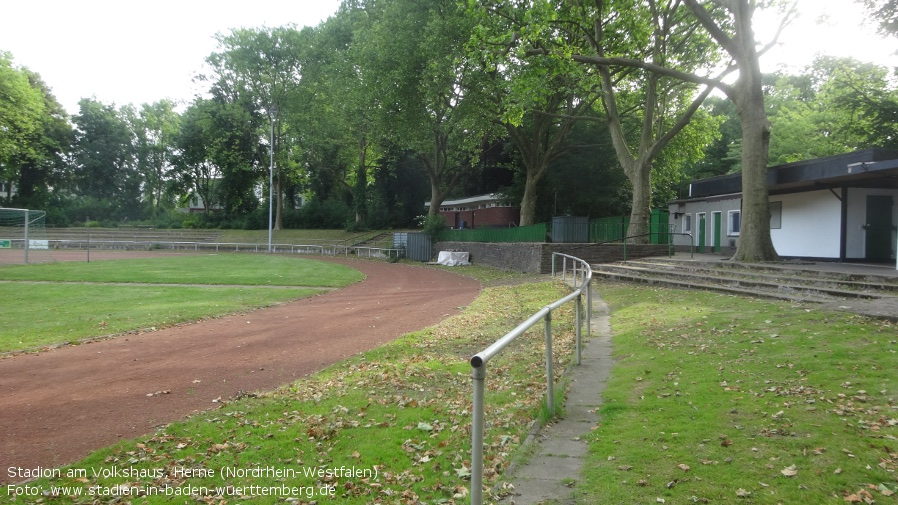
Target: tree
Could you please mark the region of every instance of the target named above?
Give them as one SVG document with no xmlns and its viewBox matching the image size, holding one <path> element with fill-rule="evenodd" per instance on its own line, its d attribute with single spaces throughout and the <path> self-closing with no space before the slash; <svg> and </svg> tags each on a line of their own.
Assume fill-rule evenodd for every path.
<svg viewBox="0 0 898 505">
<path fill-rule="evenodd" d="M 40 147 L 34 143 L 35 136 L 43 130 L 42 123 L 45 113 L 44 96 L 30 83 L 28 72 L 14 67 L 10 53 L 0 52 L 0 181 L 18 183 L 21 178 L 21 160 L 35 158 Z"/>
<path fill-rule="evenodd" d="M 766 183 L 766 171 L 770 134 L 770 126 L 764 106 L 763 83 L 759 65 L 759 55 L 765 51 L 757 47 L 752 28 L 752 17 L 759 4 L 754 0 L 709 0 L 701 3 L 697 0 L 682 0 L 699 24 L 715 43 L 732 61 L 739 73 L 733 85 L 724 82 L 721 77 L 708 77 L 677 67 L 678 57 L 669 61 L 656 58 L 658 45 L 636 43 L 635 48 L 650 47 L 649 57 L 632 57 L 632 50 L 622 58 L 606 54 L 588 55 L 570 53 L 573 59 L 596 65 L 600 68 L 621 67 L 647 70 L 654 76 L 646 79 L 670 78 L 686 83 L 696 84 L 719 89 L 734 103 L 742 128 L 742 158 L 743 220 L 740 240 L 734 259 L 744 261 L 772 261 L 778 258 L 770 237 L 768 193 Z M 654 25 L 652 36 L 656 41 L 662 38 L 655 31 L 664 29 L 656 12 L 666 12 L 651 9 Z M 603 43 L 605 31 L 598 20 L 594 47 L 607 49 Z M 635 24 L 635 34 L 623 29 L 625 43 L 638 38 L 640 25 Z M 779 27 L 780 32 L 789 23 L 795 7 L 786 12 Z M 621 14 L 619 20 L 628 20 L 630 9 L 614 9 Z M 656 100 L 649 91 L 646 95 L 646 103 L 651 104 Z M 602 12 L 603 2 L 599 1 L 594 4 L 598 12 Z M 620 135 L 616 135 L 616 145 L 622 144 Z M 625 145 L 615 148 L 620 153 Z M 606 90 L 609 81 L 604 79 Z M 772 2 L 763 2 L 764 7 Z M 670 26 L 683 26 L 677 23 Z"/>
<path fill-rule="evenodd" d="M 281 229 L 283 221 L 284 197 L 283 190 L 289 176 L 282 168 L 278 153 L 283 149 L 284 127 L 281 119 L 292 102 L 301 82 L 304 62 L 303 57 L 311 33 L 310 29 L 297 30 L 293 25 L 275 28 L 237 29 L 226 35 L 218 34 L 219 51 L 209 56 L 207 60 L 218 76 L 217 85 L 248 94 L 257 111 L 264 111 L 274 132 L 274 143 L 268 147 L 273 151 L 275 160 L 274 191 L 277 202 L 274 229 Z M 260 137 L 268 139 L 269 134 L 266 128 Z"/>
<path fill-rule="evenodd" d="M 465 57 L 463 46 L 470 38 L 474 20 L 466 16 L 463 6 L 453 0 L 387 0 L 380 2 L 366 3 L 366 13 L 374 19 L 370 26 L 359 35 L 362 71 L 371 78 L 367 83 L 375 101 L 375 125 L 377 135 L 402 149 L 414 152 L 424 167 L 431 184 L 430 215 L 438 215 L 440 203 L 458 186 L 464 176 L 470 173 L 485 139 L 494 136 L 496 129 L 483 93 L 483 73 Z"/>
<path fill-rule="evenodd" d="M 174 138 L 178 130 L 179 114 L 174 110 L 175 104 L 170 100 L 162 100 L 155 103 L 142 105 L 135 126 L 138 166 L 146 183 L 145 191 L 149 199 L 153 217 L 157 217 L 163 206 L 163 193 L 170 176 L 175 151 Z"/>
<path fill-rule="evenodd" d="M 195 196 L 201 200 L 206 214 L 218 204 L 216 181 L 221 178 L 221 172 L 212 162 L 211 146 L 215 145 L 216 140 L 214 137 L 212 111 L 214 104 L 207 100 L 198 97 L 187 109 L 181 118 L 178 132 L 173 140 L 177 151 L 174 160 L 176 175 L 182 193 L 187 200 Z"/>
<path fill-rule="evenodd" d="M 675 74 L 687 74 L 708 66 L 718 60 L 718 51 L 697 28 L 678 0 L 664 1 L 650 0 L 646 2 L 622 1 L 562 2 L 559 9 L 547 9 L 547 2 L 536 2 L 532 18 L 543 24 L 521 28 L 528 55 L 551 55 L 590 66 L 601 87 L 601 99 L 613 146 L 619 161 L 633 188 L 629 236 L 647 242 L 652 200 L 652 170 L 654 162 L 677 135 L 687 128 L 703 101 L 713 89 L 709 82 L 676 79 Z M 700 128 L 688 136 L 701 143 L 706 142 L 695 134 L 708 129 Z M 705 86 L 700 92 L 696 88 L 696 83 Z M 687 150 L 698 155 L 698 149 Z M 656 72 L 662 68 L 670 72 Z"/>
<path fill-rule="evenodd" d="M 129 121 L 136 116 L 132 108 L 124 107 L 119 111 L 114 104 L 108 105 L 93 99 L 82 99 L 79 103 L 79 113 L 73 119 L 76 128 L 73 155 L 75 185 L 79 196 L 108 202 L 110 215 L 95 217 L 110 219 L 132 219 L 141 217 L 140 206 L 142 178 L 136 167 L 134 139 Z"/>
<path fill-rule="evenodd" d="M 478 19 L 479 26 L 468 45 L 468 58 L 479 63 L 485 76 L 494 116 L 518 151 L 523 179 L 523 191 L 520 195 L 520 224 L 524 226 L 536 223 L 539 196 L 551 165 L 558 159 L 584 147 L 565 142 L 577 121 L 588 117 L 600 93 L 596 80 L 581 66 L 564 59 L 545 55 L 520 57 L 521 32 L 526 32 L 532 19 L 552 15 L 547 11 L 538 11 L 539 7 L 550 8 L 548 2 L 538 6 L 506 2 L 478 2 L 468 11 Z"/>
<path fill-rule="evenodd" d="M 759 64 L 759 55 L 763 50 L 759 50 L 752 27 L 752 18 L 758 5 L 754 0 L 733 0 L 726 2 L 711 1 L 701 4 L 696 0 L 683 0 L 704 28 L 716 42 L 732 59 L 739 70 L 739 76 L 731 86 L 718 81 L 714 84 L 735 104 L 742 128 L 742 225 L 739 243 L 733 259 L 740 261 L 776 261 L 778 256 L 773 246 L 770 231 L 769 195 L 766 176 L 770 137 L 770 123 L 766 114 L 763 90 L 763 79 Z M 788 12 L 782 19 L 780 31 L 788 24 L 791 16 Z"/>
<path fill-rule="evenodd" d="M 377 106 L 379 97 L 370 85 L 372 68 L 364 62 L 365 44 L 363 37 L 374 21 L 368 11 L 376 8 L 359 2 L 347 2 L 342 4 L 338 12 L 315 30 L 301 93 L 307 106 L 300 120 L 308 126 L 302 140 L 303 150 L 307 167 L 317 181 L 329 181 L 328 192 L 317 196 L 321 198 L 342 198 L 349 195 L 354 212 L 353 227 L 365 227 L 368 221 L 370 172 L 378 163 L 382 149 L 374 132 Z"/>
<path fill-rule="evenodd" d="M 898 35 L 898 0 L 855 0 L 855 2 L 864 6 L 869 16 L 871 16 L 879 22 L 879 31 L 881 34 L 894 36 Z"/>
<path fill-rule="evenodd" d="M 15 196 L 9 193 L 7 203 L 30 208 L 47 208 L 52 192 L 63 189 L 68 175 L 66 158 L 71 148 L 72 130 L 68 116 L 39 75 L 25 68 L 19 70 L 26 78 L 31 88 L 40 98 L 42 106 L 38 107 L 25 95 L 5 87 L 11 83 L 5 79 L 10 76 L 4 69 L 0 68 L 0 96 L 7 98 L 0 101 L 0 123 L 9 122 L 0 126 L 6 134 L 0 134 L 0 144 L 8 140 L 16 139 L 5 160 L 0 159 L 0 180 L 11 183 L 15 190 Z M 22 120 L 29 121 L 32 114 L 41 111 L 33 128 L 20 124 Z"/>
</svg>

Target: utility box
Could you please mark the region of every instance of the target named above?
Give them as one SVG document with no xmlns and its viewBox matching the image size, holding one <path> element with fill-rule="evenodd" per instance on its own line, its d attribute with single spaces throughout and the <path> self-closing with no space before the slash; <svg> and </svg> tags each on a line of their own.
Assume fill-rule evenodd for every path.
<svg viewBox="0 0 898 505">
<path fill-rule="evenodd" d="M 551 238 L 554 243 L 587 243 L 589 240 L 589 219 L 586 217 L 570 216 L 553 216 Z"/>
<path fill-rule="evenodd" d="M 432 260 L 433 252 L 432 241 L 430 235 L 422 233 L 394 233 L 393 247 L 399 249 L 405 249 L 405 257 L 412 260 L 426 262 Z"/>
</svg>

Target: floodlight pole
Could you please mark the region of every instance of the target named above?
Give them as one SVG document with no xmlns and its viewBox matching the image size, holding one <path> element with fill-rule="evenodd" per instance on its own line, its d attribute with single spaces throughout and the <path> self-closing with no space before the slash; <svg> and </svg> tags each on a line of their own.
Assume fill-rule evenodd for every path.
<svg viewBox="0 0 898 505">
<path fill-rule="evenodd" d="M 274 122 L 273 111 L 269 110 L 270 128 L 270 173 L 269 196 L 269 214 L 268 237 L 268 252 L 272 253 L 272 241 L 273 219 L 273 196 L 274 190 L 273 181 L 274 159 Z"/>
</svg>

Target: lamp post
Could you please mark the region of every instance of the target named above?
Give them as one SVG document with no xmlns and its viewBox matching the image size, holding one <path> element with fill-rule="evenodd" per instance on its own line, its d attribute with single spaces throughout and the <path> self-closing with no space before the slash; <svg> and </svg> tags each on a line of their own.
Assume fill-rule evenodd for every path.
<svg viewBox="0 0 898 505">
<path fill-rule="evenodd" d="M 269 215 L 268 238 L 268 252 L 272 253 L 273 211 L 274 188 L 273 183 L 274 179 L 273 175 L 274 167 L 274 116 L 277 110 L 273 107 L 270 107 L 269 111 L 270 125 L 270 174 L 269 197 Z"/>
</svg>

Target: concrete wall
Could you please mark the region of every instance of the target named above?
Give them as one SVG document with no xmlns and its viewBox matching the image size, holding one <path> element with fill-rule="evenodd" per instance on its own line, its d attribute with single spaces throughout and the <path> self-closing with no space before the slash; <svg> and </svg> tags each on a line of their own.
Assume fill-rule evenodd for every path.
<svg viewBox="0 0 898 505">
<path fill-rule="evenodd" d="M 624 259 L 625 250 L 623 245 L 615 244 L 597 245 L 593 244 L 555 243 L 487 243 L 465 242 L 439 242 L 435 245 L 434 252 L 452 250 L 469 252 L 471 264 L 488 266 L 508 270 L 545 274 L 551 273 L 552 252 L 559 252 L 580 258 L 592 264 L 620 261 Z M 627 245 L 625 256 L 629 259 L 651 256 L 666 256 L 669 248 L 665 245 Z"/>
</svg>

